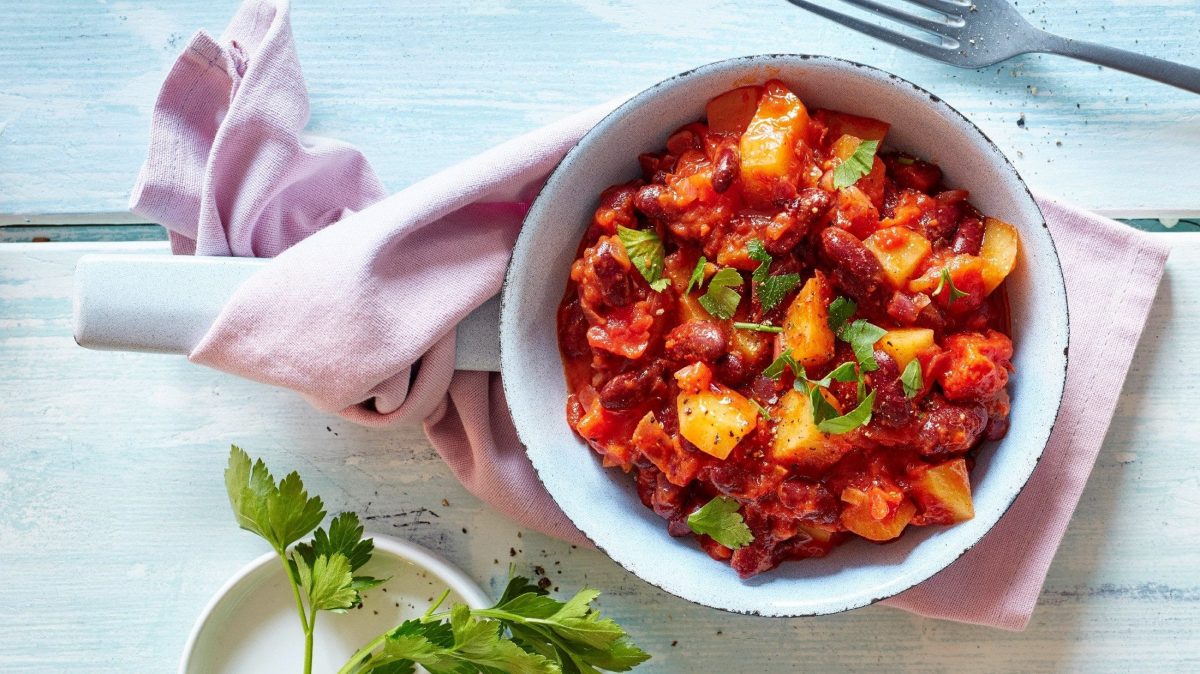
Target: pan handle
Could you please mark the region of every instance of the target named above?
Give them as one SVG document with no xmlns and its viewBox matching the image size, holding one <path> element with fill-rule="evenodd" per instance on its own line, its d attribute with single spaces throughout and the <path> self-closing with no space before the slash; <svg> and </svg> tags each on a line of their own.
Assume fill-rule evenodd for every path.
<svg viewBox="0 0 1200 674">
<path fill-rule="evenodd" d="M 80 258 L 74 276 L 73 329 L 75 342 L 88 349 L 160 353 L 188 355 L 208 331 L 231 296 L 244 281 L 267 264 L 268 260 L 245 258 L 167 256 L 150 254 L 91 254 Z M 466 317 L 457 329 L 456 366 L 460 370 L 499 371 L 499 296 L 490 299 Z"/>
</svg>

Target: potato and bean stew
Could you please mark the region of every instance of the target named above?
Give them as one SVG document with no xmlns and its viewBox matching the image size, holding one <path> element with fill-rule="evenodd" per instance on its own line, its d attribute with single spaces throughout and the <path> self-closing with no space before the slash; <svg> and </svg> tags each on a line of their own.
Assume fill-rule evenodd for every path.
<svg viewBox="0 0 1200 674">
<path fill-rule="evenodd" d="M 970 204 L 967 191 L 946 186 L 939 166 L 885 146 L 889 123 L 832 110 L 808 108 L 783 82 L 770 81 L 725 92 L 707 103 L 706 118 L 672 132 L 662 150 L 640 155 L 641 177 L 605 190 L 579 248 L 558 315 L 558 335 L 570 393 L 566 413 L 571 427 L 601 456 L 604 465 L 631 473 L 643 503 L 664 519 L 671 536 L 695 536 L 703 550 L 747 578 L 788 560 L 823 556 L 853 535 L 881 543 L 899 537 L 907 526 L 950 525 L 974 517 L 969 476 L 978 444 L 1006 434 L 1010 404 L 1006 390 L 1013 355 L 1004 282 L 1018 260 L 1018 234 L 1011 224 L 983 215 Z"/>
</svg>

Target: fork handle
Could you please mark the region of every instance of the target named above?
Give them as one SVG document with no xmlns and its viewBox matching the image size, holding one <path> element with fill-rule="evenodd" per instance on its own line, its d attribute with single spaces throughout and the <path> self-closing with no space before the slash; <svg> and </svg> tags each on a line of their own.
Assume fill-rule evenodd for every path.
<svg viewBox="0 0 1200 674">
<path fill-rule="evenodd" d="M 1048 34 L 1046 42 L 1039 51 L 1062 55 L 1105 66 L 1147 78 L 1192 92 L 1200 94 L 1200 69 L 1161 59 L 1100 44 Z"/>
</svg>

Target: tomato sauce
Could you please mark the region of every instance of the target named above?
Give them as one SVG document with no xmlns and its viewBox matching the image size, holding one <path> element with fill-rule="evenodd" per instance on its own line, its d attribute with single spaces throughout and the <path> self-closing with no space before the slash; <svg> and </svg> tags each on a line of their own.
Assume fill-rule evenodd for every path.
<svg viewBox="0 0 1200 674">
<path fill-rule="evenodd" d="M 1015 227 L 978 212 L 966 191 L 945 186 L 937 165 L 886 148 L 887 122 L 829 110 L 809 110 L 782 82 L 773 81 L 724 93 L 709 103 L 706 118 L 677 129 L 660 151 L 639 155 L 642 176 L 605 190 L 580 245 L 557 317 L 560 348 L 570 393 L 566 413 L 571 426 L 608 466 L 631 474 L 643 503 L 664 519 L 670 535 L 695 537 L 706 552 L 748 578 L 788 560 L 823 556 L 852 535 L 879 542 L 894 540 L 909 526 L 950 525 L 973 517 L 969 475 L 979 443 L 1000 438 L 1007 432 L 1012 351 L 1004 279 L 1016 263 L 1019 244 Z M 715 498 L 731 499 L 751 542 L 734 542 L 689 524 L 689 517 Z"/>
</svg>

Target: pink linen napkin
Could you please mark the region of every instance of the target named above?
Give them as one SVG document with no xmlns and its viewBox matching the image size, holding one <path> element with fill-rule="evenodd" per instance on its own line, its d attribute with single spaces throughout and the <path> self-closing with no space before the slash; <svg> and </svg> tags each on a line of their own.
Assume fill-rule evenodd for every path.
<svg viewBox="0 0 1200 674">
<path fill-rule="evenodd" d="M 193 362 L 298 391 L 315 406 L 369 426 L 422 421 L 431 442 L 468 490 L 522 524 L 573 542 L 587 543 L 546 494 L 527 460 L 508 415 L 498 374 L 454 371 L 454 325 L 498 290 L 527 205 L 563 153 L 613 105 L 600 106 L 506 143 L 388 197 L 363 156 L 348 145 L 301 135 L 308 118 L 307 96 L 284 2 L 247 0 L 219 40 L 197 32 L 167 77 L 153 113 L 149 154 L 131 196 L 131 210 L 168 228 L 175 253 L 278 258 L 242 286 L 191 356 Z M 1038 469 L 1010 511 L 981 542 L 941 574 L 884 603 L 928 616 L 1019 630 L 1027 624 L 1049 567 L 1103 440 L 1166 260 L 1167 246 L 1142 233 L 1044 197 L 1039 198 L 1063 263 L 1071 311 L 1072 334 L 1066 392 L 1059 419 Z"/>
</svg>

